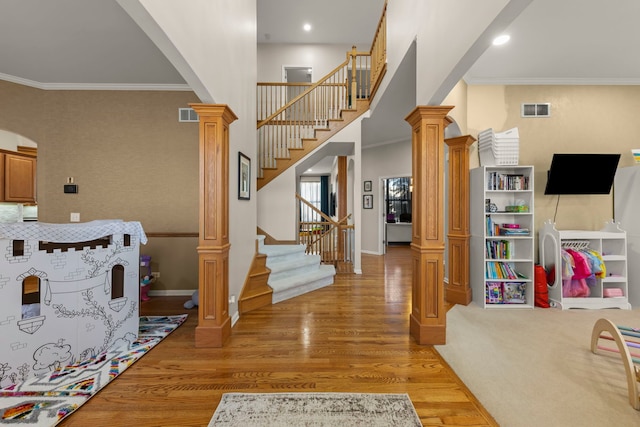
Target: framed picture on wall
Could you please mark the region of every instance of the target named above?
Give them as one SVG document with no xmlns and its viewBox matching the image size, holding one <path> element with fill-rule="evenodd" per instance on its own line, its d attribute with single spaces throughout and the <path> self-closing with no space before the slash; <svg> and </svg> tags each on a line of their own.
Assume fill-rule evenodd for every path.
<svg viewBox="0 0 640 427">
<path fill-rule="evenodd" d="M 239 152 L 238 184 L 238 199 L 245 200 L 250 200 L 250 179 L 251 163 L 250 158 L 243 154 L 244 153 Z"/>
<path fill-rule="evenodd" d="M 364 191 L 367 192 L 371 192 L 372 190 L 372 181 L 364 181 Z"/>
<path fill-rule="evenodd" d="M 363 195 L 363 208 L 366 209 L 373 209 L 373 195 Z"/>
</svg>

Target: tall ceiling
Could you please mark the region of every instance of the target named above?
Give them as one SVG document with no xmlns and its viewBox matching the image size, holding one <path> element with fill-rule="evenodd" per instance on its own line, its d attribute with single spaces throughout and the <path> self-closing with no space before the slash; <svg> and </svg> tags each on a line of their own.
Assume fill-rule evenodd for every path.
<svg viewBox="0 0 640 427">
<path fill-rule="evenodd" d="M 44 89 L 179 89 L 189 90 L 188 85 L 175 68 L 115 0 L 0 0 L 0 79 Z M 640 26 L 636 22 L 640 16 L 640 0 L 532 0 L 530 4 L 510 25 L 505 32 L 511 36 L 510 42 L 502 46 L 493 46 L 486 50 L 463 77 L 470 84 L 640 84 Z M 257 0 L 257 43 L 369 45 L 376 29 L 385 0 Z M 384 97 L 378 104 L 374 116 L 363 125 L 363 147 L 407 139 L 410 130 L 402 118 L 415 106 L 415 52 L 410 51 L 401 64 Z M 464 2 L 477 0 L 445 0 L 456 7 L 464 7 Z M 312 25 L 310 33 L 302 30 L 303 22 Z M 392 118 L 385 123 L 375 117 Z"/>
<path fill-rule="evenodd" d="M 0 0 L 0 78 L 43 88 L 107 88 L 111 85 L 132 85 L 156 87 L 180 87 L 185 81 L 145 34 L 114 0 Z M 640 84 L 640 27 L 636 22 L 640 15 L 640 0 L 534 0 L 507 30 L 512 39 L 507 45 L 489 48 L 464 77 L 468 83 L 579 84 Z M 331 43 L 367 45 L 371 42 L 385 0 L 257 0 L 258 23 L 257 27 L 258 43 Z M 306 34 L 301 28 L 303 21 L 312 24 L 312 31 Z"/>
</svg>

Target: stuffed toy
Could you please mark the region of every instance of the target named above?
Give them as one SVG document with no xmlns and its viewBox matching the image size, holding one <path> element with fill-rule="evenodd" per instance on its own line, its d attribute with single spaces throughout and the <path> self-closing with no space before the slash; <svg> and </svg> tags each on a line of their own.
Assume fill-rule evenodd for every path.
<svg viewBox="0 0 640 427">
<path fill-rule="evenodd" d="M 184 308 L 189 309 L 191 309 L 197 306 L 198 306 L 198 290 L 196 290 L 192 295 L 191 299 L 185 302 L 184 304 Z"/>
</svg>

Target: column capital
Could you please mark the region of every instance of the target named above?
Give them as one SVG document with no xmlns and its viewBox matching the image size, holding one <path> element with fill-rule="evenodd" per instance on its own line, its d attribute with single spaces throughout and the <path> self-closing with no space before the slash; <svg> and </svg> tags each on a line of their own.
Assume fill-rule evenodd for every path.
<svg viewBox="0 0 640 427">
<path fill-rule="evenodd" d="M 445 127 L 453 121 L 445 116 L 455 107 L 451 106 L 418 106 L 410 113 L 405 117 L 405 121 L 414 126 L 422 120 L 427 119 L 446 119 L 447 123 L 446 123 Z"/>
<path fill-rule="evenodd" d="M 238 118 L 228 105 L 224 104 L 212 104 L 194 103 L 190 103 L 189 106 L 195 110 L 199 117 L 221 117 L 225 122 L 225 123 L 229 124 L 238 119 Z"/>
</svg>

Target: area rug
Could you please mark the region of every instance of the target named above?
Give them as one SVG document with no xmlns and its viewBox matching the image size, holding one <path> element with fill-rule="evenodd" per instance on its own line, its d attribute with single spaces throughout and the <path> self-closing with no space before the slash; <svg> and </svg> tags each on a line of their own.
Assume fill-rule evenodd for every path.
<svg viewBox="0 0 640 427">
<path fill-rule="evenodd" d="M 422 425 L 408 394 L 376 394 L 340 393 L 225 393 L 210 422 L 208 427 L 229 426 L 246 427 L 250 426 L 273 427 L 305 426 L 310 427 L 333 426 L 347 427 L 356 426 L 379 427 L 418 427 Z"/>
<path fill-rule="evenodd" d="M 54 426 L 77 409 L 144 355 L 184 322 L 187 318 L 187 314 L 175 316 L 140 316 L 139 337 L 130 343 L 115 350 L 103 352 L 85 361 L 57 369 L 45 376 L 35 377 L 0 390 L 0 424 L 43 427 Z"/>
<path fill-rule="evenodd" d="M 595 310 L 573 309 L 483 309 L 474 303 L 468 306 L 457 305 L 448 312 L 446 345 L 434 346 L 461 379 L 501 426 L 517 427 L 616 426 L 640 426 L 640 412 L 633 409 L 628 401 L 626 377 L 619 354 L 600 352 L 596 355 L 590 351 L 591 332 L 597 319 L 606 317 L 617 325 L 640 327 L 640 311 L 612 309 Z"/>
</svg>

